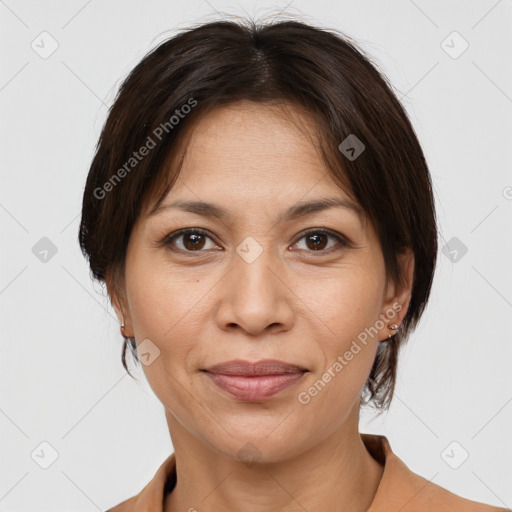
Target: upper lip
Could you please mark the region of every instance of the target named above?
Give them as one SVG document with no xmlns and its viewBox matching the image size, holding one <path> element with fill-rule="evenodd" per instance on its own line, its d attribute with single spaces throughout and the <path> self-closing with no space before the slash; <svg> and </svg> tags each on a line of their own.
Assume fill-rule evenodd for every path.
<svg viewBox="0 0 512 512">
<path fill-rule="evenodd" d="M 307 371 L 307 369 L 299 366 L 287 363 L 283 361 L 272 359 L 267 359 L 254 362 L 238 359 L 217 364 L 211 367 L 205 369 L 205 371 L 212 373 L 228 375 L 253 376 L 258 375 L 277 375 L 289 373 L 298 373 Z"/>
</svg>

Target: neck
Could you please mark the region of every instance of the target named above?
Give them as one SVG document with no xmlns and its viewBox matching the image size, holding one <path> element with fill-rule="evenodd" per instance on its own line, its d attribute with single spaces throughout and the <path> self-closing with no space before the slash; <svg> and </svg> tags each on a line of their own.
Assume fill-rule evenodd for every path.
<svg viewBox="0 0 512 512">
<path fill-rule="evenodd" d="M 272 462 L 245 463 L 235 458 L 225 456 L 191 435 L 170 413 L 166 413 L 176 458 L 177 482 L 175 487 L 165 500 L 164 512 L 191 511 L 211 512 L 221 510 L 228 512 L 249 509 L 254 512 L 268 512 L 278 510 L 288 512 L 303 512 L 307 510 L 350 510 L 354 512 L 366 512 L 372 503 L 382 476 L 383 468 L 367 451 L 358 433 L 358 409 L 341 427 L 331 435 L 309 449 L 291 458 Z"/>
</svg>

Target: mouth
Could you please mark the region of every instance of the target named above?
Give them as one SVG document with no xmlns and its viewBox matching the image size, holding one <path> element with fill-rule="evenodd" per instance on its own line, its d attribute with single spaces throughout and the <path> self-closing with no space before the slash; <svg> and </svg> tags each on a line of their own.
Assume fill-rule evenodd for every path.
<svg viewBox="0 0 512 512">
<path fill-rule="evenodd" d="M 262 401 L 270 398 L 296 383 L 309 371 L 305 368 L 277 360 L 265 360 L 254 362 L 239 360 L 235 360 L 215 365 L 206 369 L 201 370 L 221 390 L 243 401 Z"/>
</svg>

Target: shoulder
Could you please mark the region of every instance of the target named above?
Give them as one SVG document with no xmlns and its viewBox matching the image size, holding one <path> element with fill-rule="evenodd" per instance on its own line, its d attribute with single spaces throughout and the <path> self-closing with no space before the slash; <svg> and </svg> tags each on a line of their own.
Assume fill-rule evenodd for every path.
<svg viewBox="0 0 512 512">
<path fill-rule="evenodd" d="M 458 495 L 410 470 L 403 460 L 394 453 L 386 436 L 362 434 L 362 438 L 367 448 L 374 457 L 384 465 L 384 471 L 373 503 L 368 512 L 384 512 L 400 510 L 402 512 L 512 512 L 511 509 L 501 508 L 470 500 Z"/>
<path fill-rule="evenodd" d="M 400 471 L 396 474 L 401 476 L 401 481 L 399 485 L 408 496 L 408 500 L 404 507 L 402 512 L 422 511 L 451 512 L 510 512 L 510 509 L 501 508 L 468 499 L 454 493 L 445 488 L 430 481 L 420 475 L 413 472 L 399 459 L 394 459 L 395 466 L 400 466 Z"/>
<path fill-rule="evenodd" d="M 418 495 L 418 501 L 419 509 L 415 509 L 415 507 L 405 508 L 404 512 L 411 510 L 420 510 L 442 512 L 510 512 L 510 509 L 501 508 L 479 502 L 473 501 L 453 493 L 446 489 L 425 479 L 419 475 L 415 475 L 416 478 L 421 479 L 423 486 Z"/>
<path fill-rule="evenodd" d="M 176 466 L 174 452 L 163 461 L 150 481 L 138 494 L 127 499 L 115 506 L 105 512 L 161 512 L 162 508 L 162 504 L 166 493 L 172 489 L 176 482 Z"/>
</svg>

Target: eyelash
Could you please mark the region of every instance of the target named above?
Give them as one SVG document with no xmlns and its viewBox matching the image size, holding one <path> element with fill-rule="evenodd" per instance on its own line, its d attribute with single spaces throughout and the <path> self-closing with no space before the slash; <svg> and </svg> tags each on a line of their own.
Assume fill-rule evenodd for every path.
<svg viewBox="0 0 512 512">
<path fill-rule="evenodd" d="M 303 232 L 294 244 L 294 245 L 309 235 L 314 234 L 324 234 L 336 239 L 338 243 L 336 246 L 318 251 L 306 250 L 316 256 L 326 255 L 346 247 L 350 246 L 350 244 L 345 237 L 334 231 L 324 228 L 317 228 Z M 162 240 L 163 245 L 168 246 L 172 251 L 190 254 L 205 252 L 205 250 L 192 251 L 180 249 L 172 246 L 177 238 L 183 235 L 190 235 L 195 234 L 204 236 L 213 241 L 207 232 L 199 228 L 184 228 L 165 237 L 163 241 Z"/>
</svg>

